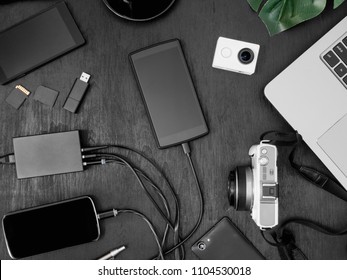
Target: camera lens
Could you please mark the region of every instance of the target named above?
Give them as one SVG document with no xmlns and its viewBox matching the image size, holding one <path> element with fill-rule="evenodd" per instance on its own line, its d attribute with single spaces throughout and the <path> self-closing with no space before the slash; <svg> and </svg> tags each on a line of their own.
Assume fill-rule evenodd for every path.
<svg viewBox="0 0 347 280">
<path fill-rule="evenodd" d="M 237 181 L 237 174 L 236 169 L 231 171 L 230 171 L 228 179 L 228 196 L 229 202 L 232 207 L 237 208 L 236 206 L 237 204 L 237 195 L 236 191 L 237 187 L 236 185 Z"/>
<path fill-rule="evenodd" d="M 245 48 L 241 50 L 240 51 L 238 55 L 238 57 L 241 63 L 246 64 L 248 64 L 252 62 L 254 58 L 254 54 L 252 50 L 248 48 Z"/>
<path fill-rule="evenodd" d="M 197 247 L 200 248 L 198 249 L 202 251 L 206 249 L 206 245 L 203 241 L 199 241 L 201 242 L 198 242 Z"/>
<path fill-rule="evenodd" d="M 228 182 L 228 197 L 230 205 L 237 210 L 250 210 L 252 206 L 253 198 L 253 176 L 251 168 L 248 166 L 241 166 L 243 167 L 238 167 L 234 170 L 229 173 Z"/>
</svg>

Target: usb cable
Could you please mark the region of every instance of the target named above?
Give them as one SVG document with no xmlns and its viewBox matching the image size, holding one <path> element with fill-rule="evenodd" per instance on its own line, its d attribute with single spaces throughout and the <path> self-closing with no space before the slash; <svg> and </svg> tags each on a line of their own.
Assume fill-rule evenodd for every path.
<svg viewBox="0 0 347 280">
<path fill-rule="evenodd" d="M 179 209 L 179 205 L 177 197 L 170 184 L 164 175 L 153 161 L 149 159 L 140 152 L 138 151 L 124 146 L 118 145 L 100 146 L 83 148 L 82 150 L 83 166 L 94 165 L 102 165 L 113 162 L 126 166 L 132 171 L 138 180 L 140 185 L 166 222 L 167 225 L 162 243 L 160 246 L 162 251 L 161 253 L 159 249 L 159 255 L 155 259 L 160 259 L 169 253 L 176 252 L 176 249 L 183 248 L 183 246 L 193 235 L 197 230 L 201 223 L 204 211 L 204 203 L 202 189 L 199 181 L 196 172 L 191 156 L 191 151 L 188 143 L 183 143 L 182 146 L 183 151 L 187 158 L 193 174 L 196 185 L 198 196 L 200 209 L 199 210 L 198 218 L 192 230 L 183 238 L 180 237 L 178 233 L 180 212 Z M 168 206 L 165 198 L 158 187 L 152 182 L 144 172 L 134 167 L 126 160 L 117 154 L 96 152 L 97 150 L 101 150 L 112 147 L 117 148 L 121 148 L 132 151 L 140 155 L 150 162 L 159 172 L 167 182 L 172 192 L 176 206 L 176 218 L 173 224 L 171 221 L 169 213 L 165 214 L 147 190 L 140 178 L 141 177 L 147 181 L 161 197 L 166 208 Z M 165 243 L 165 239 L 167 231 L 167 226 L 174 230 L 174 244 L 171 248 L 164 250 L 162 248 Z M 115 216 L 121 212 L 114 212 L 113 210 L 100 214 L 104 218 Z M 184 252 L 182 249 L 181 253 L 184 259 Z"/>
<path fill-rule="evenodd" d="M 95 165 L 102 165 L 113 162 L 128 167 L 137 178 L 140 186 L 153 204 L 166 223 L 165 230 L 161 242 L 161 247 L 165 246 L 169 229 L 173 230 L 175 239 L 174 241 L 174 245 L 182 240 L 179 233 L 180 229 L 180 208 L 177 196 L 171 184 L 159 166 L 152 160 L 143 153 L 141 151 L 121 145 L 102 145 L 104 146 L 86 147 L 81 149 L 84 166 Z M 133 166 L 123 157 L 114 153 L 109 152 L 105 153 L 97 152 L 99 150 L 108 149 L 115 148 L 132 152 L 149 162 L 162 177 L 169 188 L 175 205 L 173 216 L 170 212 L 170 208 L 167 200 L 164 194 L 161 190 L 149 177 L 145 172 Z M 161 206 L 147 189 L 145 184 L 151 187 L 158 195 L 163 205 Z M 180 256 L 176 255 L 176 259 L 184 259 L 185 252 L 182 244 L 179 246 Z M 162 206 L 165 208 L 165 214 L 163 210 Z M 172 217 L 174 221 L 171 221 Z M 161 259 L 161 256 L 157 257 Z"/>
<path fill-rule="evenodd" d="M 98 220 L 103 220 L 109 218 L 116 217 L 120 214 L 133 214 L 141 218 L 146 222 L 154 237 L 156 243 L 158 247 L 158 258 L 163 260 L 164 259 L 164 255 L 162 245 L 160 242 L 159 237 L 151 221 L 142 213 L 136 210 L 130 209 L 118 209 L 120 210 L 115 209 L 111 209 L 111 210 L 97 214 Z M 106 255 L 99 259 L 108 259 L 112 257 L 111 252 L 110 253 Z M 119 248 L 122 252 L 125 248 L 125 246 L 124 246 L 120 248 Z"/>
</svg>

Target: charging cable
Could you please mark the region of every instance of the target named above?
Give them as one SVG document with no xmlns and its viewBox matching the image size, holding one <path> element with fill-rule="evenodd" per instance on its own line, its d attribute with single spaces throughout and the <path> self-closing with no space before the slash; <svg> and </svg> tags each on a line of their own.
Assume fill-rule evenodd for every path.
<svg viewBox="0 0 347 280">
<path fill-rule="evenodd" d="M 116 162 L 122 165 L 129 167 L 131 171 L 132 170 L 136 177 L 139 181 L 141 187 L 145 190 L 147 195 L 151 198 L 151 200 L 160 210 L 162 215 L 167 222 L 164 234 L 161 245 L 162 247 L 165 245 L 168 232 L 168 227 L 174 228 L 170 220 L 170 212 L 169 208 L 168 203 L 164 195 L 158 187 L 150 180 L 148 176 L 138 169 L 132 167 L 132 165 L 126 160 L 120 156 L 115 154 L 95 154 L 95 156 L 103 156 L 103 157 L 107 156 L 113 159 L 110 159 L 107 160 L 103 158 L 98 162 L 102 164 L 104 163 L 102 162 Z M 167 213 L 167 215 L 164 214 L 157 203 L 155 201 L 144 185 L 139 176 L 143 177 L 153 188 L 162 200 Z M 110 211 L 108 215 L 113 215 Z M 107 212 L 104 214 L 102 215 L 107 215 L 107 213 Z M 93 164 L 96 162 L 92 162 Z"/>
<path fill-rule="evenodd" d="M 204 211 L 204 203 L 201 185 L 200 185 L 196 172 L 195 167 L 191 158 L 191 151 L 189 145 L 189 143 L 183 143 L 182 146 L 183 150 L 187 157 L 193 174 L 198 192 L 200 208 L 199 213 L 198 219 L 195 225 L 188 235 L 181 241 L 173 247 L 166 251 L 165 255 L 170 253 L 183 244 L 192 237 L 192 236 L 196 231 L 200 225 L 201 223 Z"/>
<path fill-rule="evenodd" d="M 180 259 L 184 259 L 184 254 L 183 245 L 196 231 L 200 225 L 202 220 L 204 209 L 204 204 L 202 191 L 191 156 L 191 151 L 188 143 L 184 143 L 182 146 L 183 150 L 187 157 L 192 170 L 195 182 L 197 187 L 200 207 L 198 219 L 193 228 L 187 235 L 187 236 L 182 239 L 179 235 L 180 210 L 177 196 L 174 191 L 173 188 L 165 175 L 158 166 L 157 164 L 142 153 L 134 149 L 120 145 L 108 145 L 93 147 L 82 148 L 83 158 L 84 162 L 83 163 L 84 166 L 95 165 L 102 165 L 114 162 L 128 167 L 137 179 L 141 187 L 166 222 L 166 227 L 159 254 L 156 258 L 164 259 L 164 256 L 175 251 L 176 260 L 180 255 Z M 164 179 L 174 199 L 175 205 L 175 219 L 173 223 L 170 220 L 169 209 L 165 197 L 160 190 L 144 172 L 134 167 L 120 155 L 112 153 L 94 153 L 99 150 L 107 149 L 108 148 L 121 148 L 135 153 L 146 159 L 161 175 Z M 145 180 L 159 195 L 167 211 L 166 215 L 142 182 L 141 178 Z M 174 230 L 174 245 L 170 248 L 164 251 L 162 249 L 165 243 L 168 227 Z M 109 215 L 113 215 L 115 214 L 110 212 Z M 180 252 L 176 250 L 180 248 Z M 93 155 L 89 153 L 94 152 Z"/>
<path fill-rule="evenodd" d="M 119 214 L 123 214 L 128 213 L 136 215 L 143 219 L 147 224 L 150 229 L 151 230 L 155 240 L 158 247 L 158 257 L 163 260 L 164 258 L 162 246 L 159 240 L 159 238 L 154 228 L 154 227 L 150 221 L 145 215 L 138 211 L 131 209 L 123 209 L 119 210 L 114 209 L 98 214 L 98 219 L 101 220 L 109 218 L 118 216 Z M 110 253 L 104 256 L 103 259 L 107 258 L 108 259 L 112 257 L 111 252 Z M 123 248 L 122 251 L 126 248 L 123 245 L 124 249 Z"/>
<path fill-rule="evenodd" d="M 143 214 L 137 211 L 131 209 L 123 210 L 114 210 L 99 214 L 99 219 L 113 217 L 120 213 L 132 213 L 142 218 L 147 223 L 155 238 L 158 248 L 159 254 L 153 259 L 164 259 L 164 255 L 175 252 L 175 259 L 184 259 L 185 254 L 183 245 L 197 230 L 201 223 L 204 210 L 204 204 L 202 191 L 191 156 L 191 151 L 188 143 L 183 143 L 182 148 L 188 159 L 197 187 L 200 207 L 198 219 L 193 228 L 184 238 L 180 238 L 180 205 L 176 194 L 172 186 L 164 173 L 155 162 L 138 150 L 121 145 L 106 145 L 93 147 L 89 147 L 81 149 L 84 166 L 95 165 L 104 165 L 110 163 L 116 163 L 128 167 L 132 172 L 136 178 L 139 184 L 155 207 L 166 223 L 164 234 L 161 242 L 150 220 Z M 134 166 L 122 156 L 114 153 L 106 153 L 94 152 L 110 148 L 118 148 L 135 153 L 143 158 L 151 164 L 161 176 L 164 180 L 173 198 L 175 206 L 175 213 L 173 223 L 171 220 L 170 208 L 167 199 L 161 190 L 150 178 L 145 172 Z M 153 188 L 161 200 L 166 213 L 165 213 L 149 191 L 142 180 L 146 181 L 147 184 Z M 0 164 L 15 164 L 15 158 L 13 153 L 0 157 Z M 173 230 L 174 243 L 171 248 L 164 251 L 163 249 L 166 243 L 169 229 Z M 113 250 L 103 257 L 110 257 L 117 252 Z"/>
</svg>

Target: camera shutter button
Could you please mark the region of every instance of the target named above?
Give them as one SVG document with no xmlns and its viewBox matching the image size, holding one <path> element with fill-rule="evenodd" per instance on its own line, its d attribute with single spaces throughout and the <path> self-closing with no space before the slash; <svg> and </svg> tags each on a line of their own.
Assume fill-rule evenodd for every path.
<svg viewBox="0 0 347 280">
<path fill-rule="evenodd" d="M 226 47 L 224 47 L 221 51 L 221 55 L 225 58 L 229 58 L 231 56 L 232 52 L 230 48 Z"/>
<path fill-rule="evenodd" d="M 263 166 L 268 164 L 269 162 L 269 161 L 268 157 L 264 156 L 260 157 L 259 160 L 260 165 L 262 165 Z"/>
</svg>

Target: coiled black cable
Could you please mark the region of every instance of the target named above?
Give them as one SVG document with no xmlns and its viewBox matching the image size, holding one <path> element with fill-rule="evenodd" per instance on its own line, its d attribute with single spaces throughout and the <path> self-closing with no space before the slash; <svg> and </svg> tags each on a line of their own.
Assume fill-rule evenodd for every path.
<svg viewBox="0 0 347 280">
<path fill-rule="evenodd" d="M 137 179 L 140 185 L 166 222 L 169 227 L 174 230 L 174 246 L 164 252 L 164 256 L 174 251 L 179 248 L 181 248 L 181 254 L 184 255 L 183 245 L 196 231 L 200 225 L 202 220 L 204 209 L 204 204 L 202 191 L 190 153 L 190 149 L 188 143 L 184 143 L 182 146 L 184 151 L 187 156 L 188 160 L 194 176 L 198 192 L 200 208 L 198 219 L 192 230 L 183 239 L 179 237 L 178 230 L 179 232 L 180 212 L 178 199 L 172 186 L 163 172 L 155 162 L 149 158 L 143 153 L 135 149 L 120 145 L 112 145 L 96 147 L 92 147 L 85 149 L 85 152 L 89 152 L 109 148 L 121 148 L 136 153 L 148 161 L 161 175 L 169 187 L 169 189 L 174 199 L 176 212 L 175 213 L 175 219 L 173 224 L 170 220 L 170 217 L 167 217 L 163 212 L 152 196 L 148 191 L 141 180 L 140 176 L 144 178 L 157 191 L 159 190 L 144 172 L 135 168 L 121 156 L 113 153 L 96 153 L 95 155 L 100 161 L 100 163 L 106 163 L 111 160 L 126 166 L 129 167 Z M 162 247 L 165 244 L 166 230 L 164 236 L 162 243 Z M 161 258 L 160 253 L 157 258 Z M 161 196 L 162 200 L 163 196 Z"/>
</svg>

